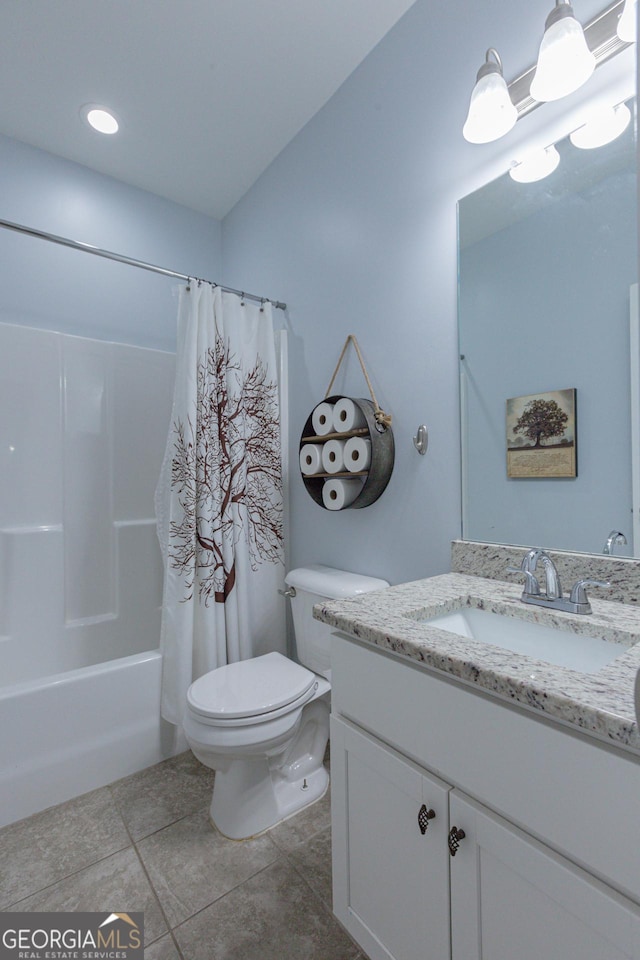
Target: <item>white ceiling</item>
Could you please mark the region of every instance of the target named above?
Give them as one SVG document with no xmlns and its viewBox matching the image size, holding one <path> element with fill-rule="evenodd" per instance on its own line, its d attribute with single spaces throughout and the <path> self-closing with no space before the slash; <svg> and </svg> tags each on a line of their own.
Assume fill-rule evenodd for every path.
<svg viewBox="0 0 640 960">
<path fill-rule="evenodd" d="M 303 126 L 316 113 L 415 0 L 0 0 L 0 132 L 220 219 L 224 216 Z M 86 102 L 109 106 L 121 119 L 121 131 L 111 138 L 95 133 L 82 122 L 78 111 Z"/>
</svg>

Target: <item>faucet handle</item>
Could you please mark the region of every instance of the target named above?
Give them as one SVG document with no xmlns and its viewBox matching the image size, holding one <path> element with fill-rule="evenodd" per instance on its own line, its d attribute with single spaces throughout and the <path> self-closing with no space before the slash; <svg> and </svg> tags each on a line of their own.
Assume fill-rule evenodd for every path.
<svg viewBox="0 0 640 960">
<path fill-rule="evenodd" d="M 570 597 L 570 601 L 574 603 L 588 604 L 588 599 L 586 591 L 586 586 L 594 586 L 604 588 L 611 588 L 610 582 L 602 581 L 589 578 L 585 578 L 577 581 L 571 589 Z"/>
<path fill-rule="evenodd" d="M 524 593 L 530 596 L 540 596 L 540 591 L 539 582 L 533 573 L 532 573 L 527 569 L 509 566 L 506 568 L 507 572 L 521 575 L 525 577 Z"/>
</svg>

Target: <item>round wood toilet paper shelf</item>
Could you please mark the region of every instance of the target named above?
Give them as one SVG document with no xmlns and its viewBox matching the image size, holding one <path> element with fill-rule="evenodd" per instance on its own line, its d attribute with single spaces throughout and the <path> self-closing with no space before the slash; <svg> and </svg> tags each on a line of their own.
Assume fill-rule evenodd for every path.
<svg viewBox="0 0 640 960">
<path fill-rule="evenodd" d="M 300 469 L 305 488 L 314 501 L 327 510 L 356 509 L 368 506 L 378 499 L 388 484 L 394 464 L 394 440 L 391 426 L 385 426 L 376 421 L 374 404 L 369 399 L 356 399 L 338 395 L 328 397 L 315 407 L 305 423 L 300 441 Z"/>
</svg>

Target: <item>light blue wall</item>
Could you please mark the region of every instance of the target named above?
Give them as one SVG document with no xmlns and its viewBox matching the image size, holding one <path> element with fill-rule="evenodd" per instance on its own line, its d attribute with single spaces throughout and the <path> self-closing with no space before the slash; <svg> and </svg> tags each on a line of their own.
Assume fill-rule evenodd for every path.
<svg viewBox="0 0 640 960">
<path fill-rule="evenodd" d="M 221 227 L 218 221 L 12 139 L 0 135 L 0 217 L 184 273 L 220 280 L 221 266 Z M 175 350 L 176 304 L 171 291 L 178 281 L 0 229 L 0 320 L 85 336 L 169 350 Z"/>
<path fill-rule="evenodd" d="M 550 0 L 437 3 L 419 0 L 281 155 L 223 222 L 223 263 L 225 282 L 287 300 L 291 334 L 291 450 L 294 455 L 305 418 L 324 393 L 347 332 L 357 334 L 382 407 L 393 413 L 397 461 L 390 484 L 379 502 L 363 510 L 329 514 L 311 500 L 293 469 L 291 561 L 295 565 L 318 561 L 400 582 L 449 570 L 450 539 L 460 536 L 458 388 L 456 313 L 456 201 L 506 168 L 505 151 L 527 136 L 533 124 L 527 117 L 505 143 L 480 147 L 465 144 L 461 131 L 475 75 L 489 45 L 500 49 L 509 79 L 533 63 Z M 336 391 L 366 397 L 366 386 L 352 356 L 347 374 L 339 379 Z M 411 438 L 422 421 L 429 426 L 430 444 L 426 458 L 415 453 Z M 600 8 L 585 0 L 579 14 L 584 20 Z"/>
</svg>

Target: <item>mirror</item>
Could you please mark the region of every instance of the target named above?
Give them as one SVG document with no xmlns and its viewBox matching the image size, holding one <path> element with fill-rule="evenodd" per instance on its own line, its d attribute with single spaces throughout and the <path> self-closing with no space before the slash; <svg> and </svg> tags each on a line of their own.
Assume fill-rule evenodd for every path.
<svg viewBox="0 0 640 960">
<path fill-rule="evenodd" d="M 459 251 L 459 330 L 462 452 L 463 539 L 601 554 L 611 530 L 622 531 L 628 544 L 614 546 L 616 555 L 640 555 L 640 504 L 633 488 L 640 486 L 640 410 L 637 289 L 638 264 L 635 101 L 630 102 L 632 120 L 624 134 L 608 145 L 588 150 L 575 148 L 568 137 L 556 144 L 561 163 L 549 177 L 534 183 L 516 183 L 508 173 L 461 200 L 458 206 Z M 575 397 L 575 422 L 566 402 Z M 575 451 L 575 472 L 568 466 Z M 507 400 L 513 401 L 507 424 Z"/>
</svg>

